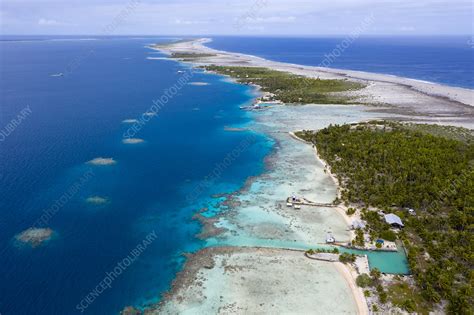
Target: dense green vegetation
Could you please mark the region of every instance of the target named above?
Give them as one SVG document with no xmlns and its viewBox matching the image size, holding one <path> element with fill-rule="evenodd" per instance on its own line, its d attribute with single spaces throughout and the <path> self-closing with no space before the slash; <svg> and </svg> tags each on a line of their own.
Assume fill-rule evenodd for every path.
<svg viewBox="0 0 474 315">
<path fill-rule="evenodd" d="M 451 139 L 458 140 L 470 144 L 474 143 L 474 131 L 466 128 L 449 126 L 434 125 L 426 124 L 420 124 L 406 123 L 408 124 L 399 125 L 403 128 L 414 131 L 418 131 L 423 133 L 446 138 Z"/>
<path fill-rule="evenodd" d="M 356 284 L 360 287 L 364 288 L 369 287 L 377 287 L 380 283 L 381 272 L 377 268 L 373 268 L 370 273 L 370 275 L 363 273 L 365 274 L 360 274 L 356 279 Z"/>
<path fill-rule="evenodd" d="M 204 69 L 222 74 L 231 76 L 241 83 L 248 84 L 255 84 L 260 86 L 264 92 L 268 92 L 274 95 L 270 100 L 278 100 L 290 104 L 343 104 L 354 103 L 354 101 L 349 97 L 337 92 L 343 92 L 360 89 L 364 87 L 364 85 L 346 80 L 325 80 L 305 77 L 296 75 L 281 71 L 272 70 L 261 67 L 241 67 L 219 66 L 205 66 Z"/>
<path fill-rule="evenodd" d="M 305 252 L 309 255 L 312 255 L 316 253 L 330 253 L 337 254 L 339 253 L 339 249 L 336 247 L 332 248 L 334 249 L 310 249 Z"/>
<path fill-rule="evenodd" d="M 356 235 L 354 241 L 353 240 L 353 245 L 359 246 L 362 247 L 364 246 L 364 234 L 362 229 L 358 228 L 355 232 Z"/>
<path fill-rule="evenodd" d="M 389 297 L 392 304 L 405 310 L 408 312 L 420 314 L 429 314 L 428 310 L 430 307 L 429 302 L 425 301 L 425 300 L 418 290 L 417 290 L 404 281 L 399 280 L 387 287 L 387 292 Z"/>
<path fill-rule="evenodd" d="M 355 254 L 351 254 L 347 253 L 343 252 L 345 253 L 341 253 L 339 257 L 339 261 L 343 263 L 354 263 L 356 259 L 356 255 Z"/>
<path fill-rule="evenodd" d="M 356 284 L 360 287 L 365 288 L 371 286 L 373 282 L 370 276 L 369 275 L 364 273 L 364 274 L 359 275 L 356 279 Z"/>
<path fill-rule="evenodd" d="M 172 53 L 170 58 L 183 59 L 186 61 L 191 61 L 198 58 L 202 58 L 215 56 L 215 54 L 197 53 L 189 53 L 183 52 L 179 53 Z"/>
<path fill-rule="evenodd" d="M 350 216 L 354 214 L 356 211 L 356 209 L 351 207 L 350 207 L 346 210 L 346 214 Z"/>
<path fill-rule="evenodd" d="M 363 209 L 363 218 L 367 220 L 371 236 L 391 239 L 400 238 L 408 249 L 408 260 L 417 285 L 414 295 L 421 298 L 411 300 L 405 305 L 405 309 L 417 309 L 448 300 L 447 311 L 452 314 L 473 314 L 474 251 L 474 147 L 470 133 L 464 129 L 448 128 L 424 125 L 420 126 L 386 122 L 371 122 L 365 124 L 337 126 L 331 126 L 316 133 L 308 131 L 301 132 L 297 135 L 316 144 L 319 153 L 329 164 L 343 187 L 342 200 L 363 207 L 377 207 L 400 216 L 406 226 L 398 235 L 390 231 L 377 212 Z M 415 208 L 416 216 L 408 215 L 406 208 Z"/>
<path fill-rule="evenodd" d="M 192 39 L 182 39 L 178 40 L 175 40 L 175 41 L 151 45 L 151 47 L 158 48 L 166 48 L 180 43 L 184 43 L 189 42 L 194 40 Z"/>
</svg>

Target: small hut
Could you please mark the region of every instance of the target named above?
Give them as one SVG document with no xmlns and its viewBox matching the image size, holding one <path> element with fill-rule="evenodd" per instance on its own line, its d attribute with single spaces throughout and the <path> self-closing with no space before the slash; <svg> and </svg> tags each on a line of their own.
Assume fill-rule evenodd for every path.
<svg viewBox="0 0 474 315">
<path fill-rule="evenodd" d="M 365 222 L 361 220 L 356 220 L 351 224 L 351 228 L 354 230 L 361 228 L 359 229 L 365 229 L 366 225 L 366 222 Z"/>
<path fill-rule="evenodd" d="M 326 237 L 326 243 L 331 244 L 335 243 L 335 240 L 333 236 L 329 233 L 328 233 Z"/>
<path fill-rule="evenodd" d="M 400 228 L 404 227 L 404 224 L 403 224 L 401 219 L 397 215 L 390 213 L 391 214 L 387 214 L 384 216 L 386 223 L 390 224 L 393 227 Z"/>
</svg>

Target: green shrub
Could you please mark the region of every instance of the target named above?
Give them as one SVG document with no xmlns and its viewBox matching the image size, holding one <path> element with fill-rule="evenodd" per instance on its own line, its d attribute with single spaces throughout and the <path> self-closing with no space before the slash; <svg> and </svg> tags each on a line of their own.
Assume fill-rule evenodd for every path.
<svg viewBox="0 0 474 315">
<path fill-rule="evenodd" d="M 394 242 L 395 241 L 397 236 L 395 235 L 397 234 L 390 230 L 385 230 L 380 233 L 380 238 L 384 239 L 385 240 Z"/>
<path fill-rule="evenodd" d="M 356 228 L 356 232 L 355 245 L 363 247 L 365 243 L 364 240 L 364 234 L 362 230 L 363 229 L 358 228 L 357 230 Z"/>
<path fill-rule="evenodd" d="M 403 302 L 402 307 L 402 308 L 408 312 L 414 312 L 416 308 L 416 306 L 415 302 L 411 299 L 407 299 Z"/>
<path fill-rule="evenodd" d="M 379 280 L 381 276 L 381 273 L 379 269 L 378 268 L 374 268 L 370 271 L 370 275 L 373 279 L 374 280 Z"/>
<path fill-rule="evenodd" d="M 354 214 L 356 211 L 356 209 L 351 207 L 346 210 L 346 214 L 350 216 Z"/>
<path fill-rule="evenodd" d="M 383 291 L 379 293 L 379 298 L 381 303 L 385 304 L 387 302 L 388 298 L 387 292 Z"/>
<path fill-rule="evenodd" d="M 371 286 L 373 283 L 372 279 L 371 278 L 368 274 L 360 274 L 356 279 L 356 283 L 358 286 L 363 288 Z"/>
<path fill-rule="evenodd" d="M 355 262 L 356 256 L 353 254 L 345 253 L 341 253 L 339 257 L 339 261 L 343 263 L 351 263 Z"/>
<path fill-rule="evenodd" d="M 376 287 L 376 289 L 378 293 L 383 292 L 383 290 L 384 290 L 382 285 L 380 284 L 379 283 Z"/>
</svg>

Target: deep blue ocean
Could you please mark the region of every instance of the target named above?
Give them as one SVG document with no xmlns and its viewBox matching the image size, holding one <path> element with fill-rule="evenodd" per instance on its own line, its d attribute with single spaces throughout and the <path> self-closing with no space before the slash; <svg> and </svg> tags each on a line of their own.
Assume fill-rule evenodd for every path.
<svg viewBox="0 0 474 315">
<path fill-rule="evenodd" d="M 254 55 L 271 60 L 314 66 L 320 66 L 324 61 L 326 55 L 340 55 L 335 58 L 329 58 L 330 62 L 329 67 L 336 68 L 388 74 L 467 88 L 474 88 L 474 40 L 469 36 L 446 37 L 435 37 L 361 37 L 355 40 L 339 54 L 335 49 L 344 41 L 345 37 L 333 38 L 302 38 L 264 37 L 212 37 L 213 41 L 207 44 L 211 48 Z"/>
<path fill-rule="evenodd" d="M 152 304 L 167 289 L 184 262 L 182 253 L 195 251 L 204 245 L 195 235 L 200 232 L 200 224 L 191 217 L 203 207 L 211 209 L 220 202 L 219 194 L 232 192 L 240 188 L 248 177 L 264 171 L 264 157 L 272 150 L 274 143 L 266 137 L 245 132 L 228 132 L 225 126 L 244 126 L 252 120 L 251 113 L 239 110 L 239 106 L 252 101 L 252 88 L 229 83 L 216 76 L 189 69 L 173 61 L 153 59 L 161 55 L 145 47 L 149 43 L 164 42 L 172 39 L 147 37 L 135 38 L 117 37 L 88 40 L 35 37 L 4 37 L 0 43 L 0 162 L 0 314 L 80 314 L 76 306 L 152 231 L 158 236 L 124 272 L 86 308 L 86 314 L 117 314 L 124 306 Z M 424 40 L 402 39 L 390 41 L 379 39 L 359 39 L 334 63 L 333 67 L 388 73 L 473 88 L 473 49 L 464 47 L 458 39 Z M 253 54 L 275 60 L 314 65 L 341 39 L 309 39 L 216 37 L 209 47 Z M 182 79 L 183 73 L 193 73 L 190 81 L 210 83 L 206 85 L 184 85 L 135 136 L 146 142 L 132 145 L 122 143 L 123 134 L 129 126 L 122 120 L 139 118 L 164 92 Z M 31 226 L 58 201 L 64 200 L 46 225 L 54 230 L 54 238 L 40 247 L 20 246 L 14 236 Z M 231 163 L 220 171 L 212 186 L 198 186 L 236 149 L 251 138 L 253 142 Z M 109 166 L 93 166 L 86 162 L 97 157 L 113 158 L 117 163 Z M 26 107 L 31 111 L 11 132 L 4 130 Z M 108 201 L 100 206 L 85 201 L 94 196 L 104 196 Z M 80 187 L 71 195 L 71 187 L 76 187 Z"/>
<path fill-rule="evenodd" d="M 240 188 L 248 176 L 260 174 L 264 167 L 263 160 L 274 145 L 269 139 L 246 132 L 224 131 L 225 126 L 245 125 L 251 118 L 249 113 L 239 110 L 239 106 L 252 100 L 252 90 L 248 87 L 224 82 L 220 77 L 193 71 L 191 81 L 210 83 L 205 86 L 184 85 L 135 136 L 144 139 L 144 143 L 132 145 L 122 144 L 122 135 L 130 125 L 121 122 L 125 119 L 137 118 L 183 76 L 180 71 L 190 71 L 174 61 L 146 59 L 161 56 L 144 45 L 167 40 L 160 38 L 112 38 L 97 40 L 39 40 L 35 37 L 0 42 L 0 128 L 7 126 L 27 105 L 32 111 L 0 144 L 0 314 L 80 314 L 76 306 L 153 230 L 158 237 L 119 277 L 86 308 L 86 314 L 116 314 L 126 305 L 141 305 L 155 301 L 169 286 L 184 260 L 182 253 L 195 251 L 204 244 L 194 236 L 200 231 L 200 224 L 191 218 L 201 207 L 210 207 L 220 201 L 214 194 L 231 192 Z M 62 197 L 64 202 L 46 224 L 56 232 L 52 240 L 40 247 L 19 246 L 14 236 L 31 226 Z M 248 139 L 252 140 L 232 163 L 219 171 L 213 187 L 203 186 L 190 198 L 186 198 L 235 148 Z M 95 166 L 85 163 L 97 157 L 110 157 L 118 161 L 114 166 Z M 108 201 L 104 206 L 87 203 L 86 199 L 92 196 L 106 197 Z M 79 183 L 80 188 L 73 195 L 69 191 Z M 59 77 L 50 75 L 58 73 L 66 74 Z"/>
</svg>

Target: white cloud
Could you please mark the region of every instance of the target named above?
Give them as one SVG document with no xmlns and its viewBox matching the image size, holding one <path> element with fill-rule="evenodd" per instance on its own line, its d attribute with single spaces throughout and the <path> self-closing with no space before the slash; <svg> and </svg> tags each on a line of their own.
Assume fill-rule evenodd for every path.
<svg viewBox="0 0 474 315">
<path fill-rule="evenodd" d="M 280 16 L 272 16 L 268 17 L 263 17 L 251 18 L 250 17 L 249 22 L 262 23 L 288 23 L 293 22 L 297 19 L 296 18 L 295 16 L 288 16 L 284 17 Z"/>
<path fill-rule="evenodd" d="M 402 32 L 412 32 L 416 30 L 416 28 L 412 26 L 403 26 L 398 29 Z"/>
<path fill-rule="evenodd" d="M 40 18 L 38 21 L 38 25 L 45 26 L 53 26 L 60 25 L 63 24 L 57 21 L 58 20 L 50 19 Z"/>
<path fill-rule="evenodd" d="M 175 24 L 184 25 L 189 25 L 204 24 L 208 24 L 208 21 L 198 20 L 191 20 L 175 19 L 174 22 Z"/>
<path fill-rule="evenodd" d="M 331 35 L 336 34 L 345 35 L 369 14 L 373 13 L 376 21 L 367 34 L 472 34 L 472 0 L 384 0 L 335 0 L 327 1 L 305 0 L 199 0 L 74 0 L 70 1 L 58 0 L 1 0 L 0 33 L 9 34 L 101 34 L 104 27 L 114 21 L 132 1 L 137 1 L 137 5 L 114 33 L 119 34 L 197 34 L 251 34 L 255 31 L 275 35 Z"/>
<path fill-rule="evenodd" d="M 265 29 L 265 27 L 261 26 L 252 26 L 248 25 L 250 26 L 244 26 L 245 29 L 251 31 L 263 32 Z"/>
</svg>

